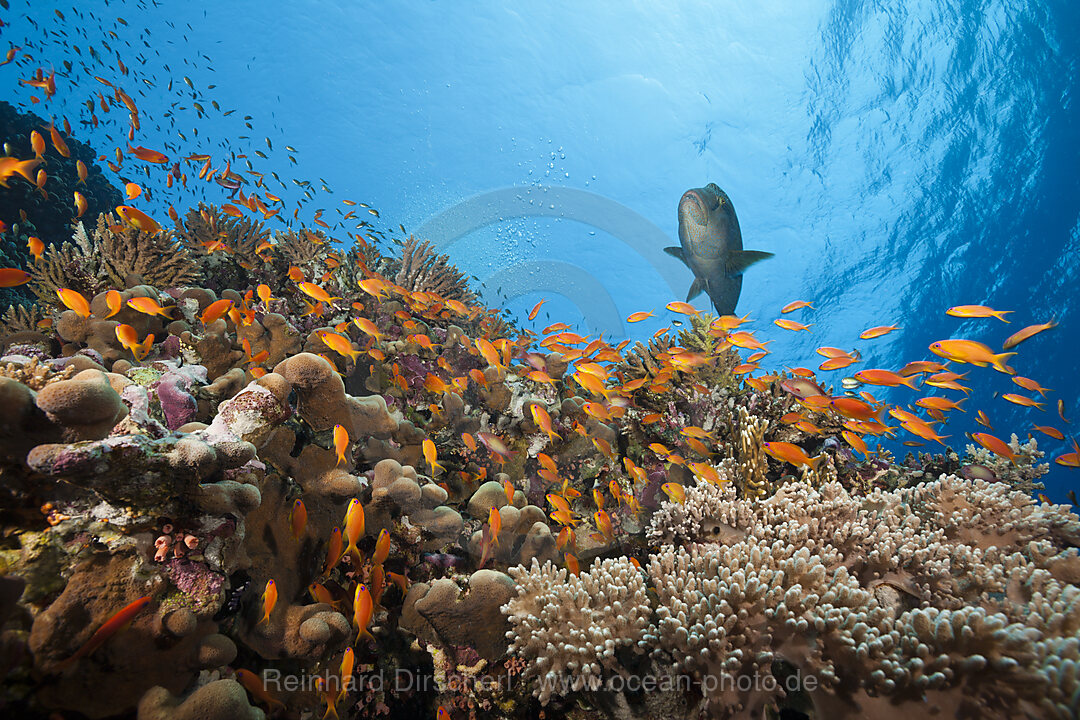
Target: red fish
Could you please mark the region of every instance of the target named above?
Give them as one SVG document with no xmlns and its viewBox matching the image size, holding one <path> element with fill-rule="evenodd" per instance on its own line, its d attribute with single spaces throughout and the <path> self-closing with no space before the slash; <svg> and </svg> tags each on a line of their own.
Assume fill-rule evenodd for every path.
<svg viewBox="0 0 1080 720">
<path fill-rule="evenodd" d="M 133 620 L 151 601 L 151 596 L 144 596 L 127 605 L 107 620 L 75 654 L 63 661 L 62 666 L 67 666 L 81 658 L 89 655 L 106 642 L 110 637 L 130 624 Z"/>
</svg>

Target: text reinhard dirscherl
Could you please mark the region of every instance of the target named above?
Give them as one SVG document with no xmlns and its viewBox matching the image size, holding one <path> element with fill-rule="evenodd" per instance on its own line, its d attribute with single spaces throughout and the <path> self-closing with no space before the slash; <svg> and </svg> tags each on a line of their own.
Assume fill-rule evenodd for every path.
<svg viewBox="0 0 1080 720">
<path fill-rule="evenodd" d="M 683 674 L 661 675 L 615 675 L 608 677 L 589 676 L 576 678 L 567 676 L 552 678 L 542 677 L 526 682 L 548 684 L 552 695 L 565 695 L 575 690 L 619 692 L 687 692 L 696 687 L 706 696 L 719 692 L 814 692 L 819 685 L 818 677 L 797 672 L 779 678 L 771 674 L 709 675 L 698 677 Z M 352 675 L 344 679 L 332 672 L 321 675 L 284 673 L 272 668 L 263 670 L 262 677 L 265 688 L 271 692 L 350 692 L 360 691 L 419 692 L 456 692 L 477 690 L 485 693 L 509 691 L 521 677 L 510 676 L 451 674 L 440 680 L 430 673 L 420 673 L 410 669 L 397 669 L 391 676 L 383 672 Z"/>
</svg>

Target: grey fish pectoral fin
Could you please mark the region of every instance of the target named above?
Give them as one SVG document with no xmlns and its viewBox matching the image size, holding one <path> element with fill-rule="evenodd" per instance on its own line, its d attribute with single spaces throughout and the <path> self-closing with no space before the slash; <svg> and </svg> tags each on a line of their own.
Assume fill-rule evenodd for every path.
<svg viewBox="0 0 1080 720">
<path fill-rule="evenodd" d="M 707 283 L 702 277 L 695 277 L 695 279 L 690 287 L 686 298 L 686 302 L 689 302 L 707 290 Z"/>
<path fill-rule="evenodd" d="M 728 277 L 735 277 L 743 274 L 747 268 L 760 261 L 773 257 L 773 253 L 761 251 L 746 250 L 729 253 L 726 259 L 725 272 Z"/>
<path fill-rule="evenodd" d="M 678 246 L 664 247 L 664 252 L 673 257 L 688 265 L 687 260 L 682 247 Z"/>
</svg>

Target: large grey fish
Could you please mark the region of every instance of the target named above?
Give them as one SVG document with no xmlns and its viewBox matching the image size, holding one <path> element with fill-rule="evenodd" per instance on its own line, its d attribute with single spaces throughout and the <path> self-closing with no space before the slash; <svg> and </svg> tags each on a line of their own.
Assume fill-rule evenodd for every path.
<svg viewBox="0 0 1080 720">
<path fill-rule="evenodd" d="M 774 255 L 768 252 L 743 250 L 740 227 L 732 204 L 727 194 L 712 182 L 704 187 L 691 189 L 683 194 L 678 207 L 680 247 L 666 247 L 665 252 L 683 261 L 696 276 L 687 295 L 688 302 L 704 291 L 708 294 L 717 312 L 721 315 L 734 314 L 741 290 L 742 274 L 750 265 Z"/>
</svg>

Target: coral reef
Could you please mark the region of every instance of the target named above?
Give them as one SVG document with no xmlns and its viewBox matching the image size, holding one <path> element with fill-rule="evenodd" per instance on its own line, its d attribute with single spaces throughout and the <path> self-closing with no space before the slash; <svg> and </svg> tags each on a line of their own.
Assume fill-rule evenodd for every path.
<svg viewBox="0 0 1080 720">
<path fill-rule="evenodd" d="M 664 718 L 1075 717 L 1080 709 L 1080 520 L 1065 508 L 1030 498 L 1047 468 L 1037 444 L 982 437 L 983 447 L 912 454 L 899 463 L 873 439 L 890 433 L 889 415 L 929 436 L 935 429 L 909 408 L 822 388 L 808 369 L 756 375 L 764 346 L 733 317 L 686 313 L 681 329 L 626 348 L 555 323 L 542 338 L 480 302 L 464 274 L 417 237 L 400 242 L 361 220 L 347 252 L 328 217 L 311 230 L 256 178 L 196 155 L 169 164 L 144 147 L 127 152 L 187 188 L 183 163 L 203 162 L 199 177 L 228 201 L 171 212 L 173 231 L 131 213 L 78 142 L 63 156 L 59 130 L 43 153 L 49 170 L 36 184 L 14 175 L 2 201 L 27 207 L 0 239 L 6 307 L 0 320 L 0 704 L 7 717 L 286 718 L 470 717 Z M 0 108 L 19 159 L 42 121 Z M 71 222 L 77 157 L 88 167 L 88 210 Z M 135 101 L 116 86 L 96 107 L 128 107 L 135 139 Z M 387 239 L 402 246 L 400 258 L 380 252 Z M 29 84 L 50 87 L 41 69 Z"/>
<path fill-rule="evenodd" d="M 527 660 L 525 678 L 537 678 L 532 692 L 542 701 L 583 688 L 624 695 L 605 704 L 641 705 L 641 698 L 613 689 L 612 676 L 644 671 L 658 677 L 691 678 L 697 705 L 714 717 L 760 717 L 764 709 L 809 712 L 822 717 L 886 717 L 898 701 L 921 699 L 931 714 L 960 717 L 1075 717 L 1077 681 L 1070 669 L 1080 655 L 1080 589 L 1074 583 L 1079 565 L 1080 519 L 1001 485 L 944 476 L 918 487 L 853 497 L 835 482 L 819 489 L 793 482 L 762 503 L 737 499 L 730 485 L 718 503 L 716 491 L 698 495 L 679 521 L 684 529 L 699 530 L 703 522 L 719 524 L 723 538 L 662 547 L 646 567 L 651 598 L 643 574 L 626 561 L 599 561 L 575 579 L 549 565 L 510 569 L 518 584 L 518 597 L 504 607 L 513 623 L 511 651 Z M 675 518 L 657 513 L 653 521 L 664 527 Z M 706 496 L 712 512 L 702 513 Z M 684 716 L 697 716 L 693 705 Z"/>
</svg>

